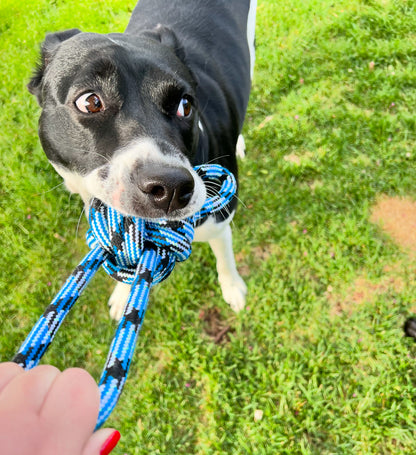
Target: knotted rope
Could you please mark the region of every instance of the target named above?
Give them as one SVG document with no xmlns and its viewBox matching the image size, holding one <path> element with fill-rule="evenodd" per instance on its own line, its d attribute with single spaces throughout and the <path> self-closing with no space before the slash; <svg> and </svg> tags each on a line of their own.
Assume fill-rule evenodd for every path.
<svg viewBox="0 0 416 455">
<path fill-rule="evenodd" d="M 206 182 L 212 181 L 221 188 L 216 195 L 207 199 L 201 210 L 192 217 L 179 221 L 172 222 L 165 220 L 147 221 L 137 217 L 125 217 L 113 209 L 94 199 L 90 209 L 89 219 L 90 227 L 86 236 L 90 250 L 72 273 L 59 292 L 40 318 L 12 360 L 28 370 L 36 366 L 50 344 L 64 319 L 101 264 L 109 275 L 118 280 L 132 285 L 131 291 L 115 335 L 99 382 L 100 396 L 100 408 L 96 428 L 100 427 L 112 412 L 119 398 L 127 376 L 137 339 L 144 317 L 147 306 L 150 287 L 168 277 L 177 261 L 183 261 L 189 257 L 194 233 L 194 228 L 211 214 L 226 209 L 236 193 L 236 181 L 230 172 L 218 165 L 204 165 L 195 167 L 196 172 Z"/>
</svg>

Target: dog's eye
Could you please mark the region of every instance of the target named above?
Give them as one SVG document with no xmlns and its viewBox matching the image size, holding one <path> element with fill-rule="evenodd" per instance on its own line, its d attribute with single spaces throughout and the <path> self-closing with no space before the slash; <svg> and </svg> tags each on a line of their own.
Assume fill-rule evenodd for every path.
<svg viewBox="0 0 416 455">
<path fill-rule="evenodd" d="M 79 111 L 91 114 L 100 112 L 105 110 L 104 105 L 100 97 L 95 93 L 89 92 L 80 96 L 75 102 L 75 104 Z"/>
<path fill-rule="evenodd" d="M 177 111 L 177 116 L 181 118 L 188 117 L 189 117 L 192 111 L 192 105 L 190 100 L 186 97 L 182 98 L 179 104 Z"/>
</svg>

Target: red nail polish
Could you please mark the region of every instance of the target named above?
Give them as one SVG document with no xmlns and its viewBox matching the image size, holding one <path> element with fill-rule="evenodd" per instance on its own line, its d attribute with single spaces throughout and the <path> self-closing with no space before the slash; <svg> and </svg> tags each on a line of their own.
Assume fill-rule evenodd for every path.
<svg viewBox="0 0 416 455">
<path fill-rule="evenodd" d="M 119 431 L 114 431 L 110 436 L 105 442 L 101 448 L 100 453 L 100 455 L 108 455 L 116 446 L 119 441 L 121 436 Z"/>
</svg>

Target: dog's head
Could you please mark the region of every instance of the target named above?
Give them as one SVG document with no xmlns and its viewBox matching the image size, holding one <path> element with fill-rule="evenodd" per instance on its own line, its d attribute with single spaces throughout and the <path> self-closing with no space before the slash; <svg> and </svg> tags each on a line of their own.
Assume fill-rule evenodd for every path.
<svg viewBox="0 0 416 455">
<path fill-rule="evenodd" d="M 184 54 L 174 34 L 168 29 L 158 27 L 139 38 L 123 34 L 100 35 L 73 30 L 47 35 L 42 47 L 41 61 L 28 86 L 31 93 L 35 94 L 42 109 L 39 125 L 39 135 L 46 154 L 71 191 L 80 193 L 84 200 L 96 197 L 124 214 L 150 218 L 180 219 L 191 215 L 202 207 L 206 193 L 202 181 L 192 168 L 191 163 L 197 147 L 199 131 L 194 79 L 184 62 Z"/>
</svg>

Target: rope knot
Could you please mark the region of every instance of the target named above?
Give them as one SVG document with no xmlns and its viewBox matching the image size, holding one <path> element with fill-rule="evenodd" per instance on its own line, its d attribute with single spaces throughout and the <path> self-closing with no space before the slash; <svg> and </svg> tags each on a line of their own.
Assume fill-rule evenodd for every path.
<svg viewBox="0 0 416 455">
<path fill-rule="evenodd" d="M 173 269 L 176 262 L 185 261 L 191 253 L 194 234 L 194 226 L 198 226 L 202 222 L 210 215 L 225 210 L 235 193 L 236 187 L 234 176 L 219 165 L 202 165 L 195 168 L 199 176 L 209 185 L 213 186 L 215 195 L 207 198 L 201 210 L 192 217 L 178 221 L 169 221 L 165 219 L 151 221 L 136 217 L 126 217 L 97 199 L 92 200 L 89 216 L 90 229 L 87 233 L 87 242 L 91 250 L 99 245 L 107 254 L 103 267 L 112 278 L 128 284 L 133 284 L 140 260 L 145 250 L 154 250 L 159 258 L 153 277 L 154 284 L 158 283 L 167 278 Z"/>
<path fill-rule="evenodd" d="M 159 258 L 158 264 L 153 276 L 154 283 L 158 283 L 166 279 L 171 272 L 176 262 L 184 261 L 190 256 L 192 249 L 192 242 L 194 234 L 194 228 L 190 220 L 176 221 L 159 220 L 155 221 L 149 221 L 136 217 L 125 217 L 112 208 L 105 205 L 97 199 L 92 200 L 89 217 L 90 229 L 87 233 L 87 242 L 91 250 L 98 245 L 108 254 L 103 266 L 107 273 L 116 280 L 129 284 L 133 284 L 139 262 L 145 250 L 154 250 Z"/>
</svg>

